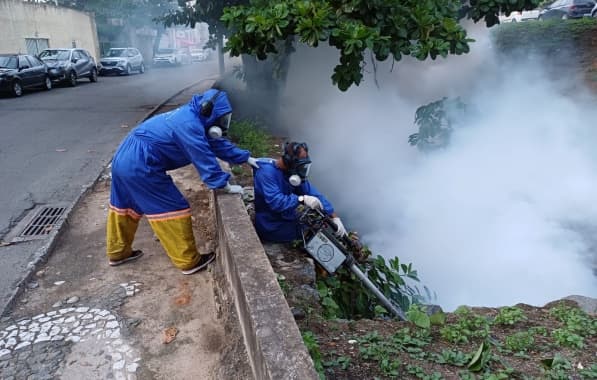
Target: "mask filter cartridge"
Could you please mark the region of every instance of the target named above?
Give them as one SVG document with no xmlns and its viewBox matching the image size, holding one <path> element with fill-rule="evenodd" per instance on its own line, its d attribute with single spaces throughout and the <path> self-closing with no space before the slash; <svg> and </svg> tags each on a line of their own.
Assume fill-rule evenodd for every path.
<svg viewBox="0 0 597 380">
<path fill-rule="evenodd" d="M 300 176 L 295 174 L 294 174 L 289 177 L 289 183 L 293 186 L 295 187 L 300 186 L 300 185 L 302 181 Z"/>
<path fill-rule="evenodd" d="M 213 126 L 209 128 L 208 133 L 209 137 L 212 138 L 219 138 L 223 136 L 222 129 L 218 126 Z"/>
</svg>

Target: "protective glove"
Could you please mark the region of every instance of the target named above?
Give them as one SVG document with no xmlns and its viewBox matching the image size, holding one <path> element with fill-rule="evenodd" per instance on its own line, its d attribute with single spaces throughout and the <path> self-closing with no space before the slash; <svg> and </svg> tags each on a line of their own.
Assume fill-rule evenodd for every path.
<svg viewBox="0 0 597 380">
<path fill-rule="evenodd" d="M 250 156 L 246 162 L 248 164 L 256 169 L 259 169 L 259 164 L 258 166 L 257 159 L 255 158 Z"/>
<path fill-rule="evenodd" d="M 337 226 L 337 230 L 335 234 L 339 237 L 342 237 L 348 234 L 340 218 L 339 217 L 335 217 L 331 219 L 336 225 Z"/>
<path fill-rule="evenodd" d="M 321 202 L 317 197 L 308 195 L 303 195 L 303 203 L 308 207 L 314 209 L 323 209 L 322 203 Z"/>
<path fill-rule="evenodd" d="M 226 185 L 224 188 L 224 189 L 227 193 L 236 194 L 243 194 L 244 192 L 242 186 L 236 185 L 231 185 L 228 181 Z"/>
</svg>

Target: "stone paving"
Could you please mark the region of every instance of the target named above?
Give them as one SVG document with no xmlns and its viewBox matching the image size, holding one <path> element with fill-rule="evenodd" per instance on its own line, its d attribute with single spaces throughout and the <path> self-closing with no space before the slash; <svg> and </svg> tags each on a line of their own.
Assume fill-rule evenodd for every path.
<svg viewBox="0 0 597 380">
<path fill-rule="evenodd" d="M 65 300 L 55 303 L 53 310 L 15 321 L 9 318 L 3 318 L 0 322 L 0 373 L 3 380 L 21 379 L 34 380 L 53 379 L 57 377 L 64 378 L 68 376 L 63 364 L 66 358 L 76 345 L 91 342 L 101 351 L 99 356 L 105 363 L 93 363 L 98 367 L 108 368 L 107 378 L 133 380 L 137 378 L 135 374 L 141 360 L 139 354 L 126 342 L 121 330 L 121 322 L 117 315 L 105 308 L 76 305 L 80 297 L 72 296 Z M 104 305 L 110 308 L 141 291 L 141 282 L 120 283 L 119 288 L 104 298 Z"/>
</svg>

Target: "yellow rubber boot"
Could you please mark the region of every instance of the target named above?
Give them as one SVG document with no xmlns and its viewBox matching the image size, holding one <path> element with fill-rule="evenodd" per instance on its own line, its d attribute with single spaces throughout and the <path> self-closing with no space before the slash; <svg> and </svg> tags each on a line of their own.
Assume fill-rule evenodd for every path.
<svg viewBox="0 0 597 380">
<path fill-rule="evenodd" d="M 132 245 L 139 221 L 141 215 L 132 215 L 116 211 L 110 208 L 108 213 L 107 226 L 106 252 L 109 260 L 116 261 L 128 258 L 132 253 Z"/>
<path fill-rule="evenodd" d="M 178 212 L 178 215 L 169 217 L 159 217 L 147 215 L 150 225 L 166 251 L 174 266 L 182 270 L 187 270 L 195 267 L 199 261 L 200 257 L 197 251 L 192 228 L 192 221 L 189 209 L 187 213 Z"/>
</svg>

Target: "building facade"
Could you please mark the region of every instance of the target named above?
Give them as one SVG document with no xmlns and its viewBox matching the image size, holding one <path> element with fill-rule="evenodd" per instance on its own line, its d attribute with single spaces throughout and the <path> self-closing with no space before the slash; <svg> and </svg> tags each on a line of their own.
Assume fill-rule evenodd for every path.
<svg viewBox="0 0 597 380">
<path fill-rule="evenodd" d="M 99 56 L 99 46 L 95 18 L 92 14 L 54 5 L 50 3 L 25 2 L 21 0 L 0 0 L 0 53 L 26 53 L 36 55 L 45 48 L 82 48 L 88 50 L 97 60 Z"/>
</svg>

